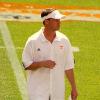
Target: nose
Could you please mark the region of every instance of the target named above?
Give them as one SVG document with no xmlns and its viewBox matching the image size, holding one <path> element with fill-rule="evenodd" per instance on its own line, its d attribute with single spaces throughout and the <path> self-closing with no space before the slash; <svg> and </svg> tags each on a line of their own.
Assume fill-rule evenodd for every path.
<svg viewBox="0 0 100 100">
<path fill-rule="evenodd" d="M 59 26 L 60 23 L 60 20 L 58 19 L 57 18 L 56 22 Z"/>
</svg>

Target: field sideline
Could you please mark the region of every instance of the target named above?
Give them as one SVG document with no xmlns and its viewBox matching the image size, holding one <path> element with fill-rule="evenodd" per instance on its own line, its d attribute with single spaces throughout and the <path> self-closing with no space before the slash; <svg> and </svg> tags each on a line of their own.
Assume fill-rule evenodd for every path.
<svg viewBox="0 0 100 100">
<path fill-rule="evenodd" d="M 60 31 L 61 31 L 67 36 L 68 36 L 71 41 L 72 45 L 80 48 L 80 52 L 75 52 L 74 54 L 76 62 L 75 66 L 75 70 L 76 82 L 78 86 L 79 95 L 78 100 L 100 100 L 100 88 L 99 90 L 100 84 L 100 63 L 99 59 L 100 55 L 100 34 L 99 22 L 95 22 L 77 21 L 69 21 L 67 20 L 66 22 L 62 22 L 61 28 Z M 11 62 L 13 62 L 9 59 L 7 49 L 4 38 L 3 37 L 1 33 L 2 32 L 0 28 L 0 47 L 4 47 L 2 48 L 0 48 L 0 74 L 1 72 L 0 79 L 0 100 L 22 100 L 21 92 L 18 85 L 16 78 L 17 77 L 13 70 L 12 66 L 11 68 Z M 42 23 L 38 22 L 11 22 L 7 21 L 6 24 L 9 30 L 13 44 L 15 48 L 19 48 L 17 47 L 23 48 L 26 40 L 27 40 L 27 38 L 39 29 L 42 25 Z M 21 59 L 22 49 L 15 49 L 16 55 L 21 66 Z M 66 100 L 67 100 L 68 96 L 70 93 L 70 87 L 68 82 L 66 79 L 65 81 L 67 85 L 66 85 L 68 89 L 66 91 Z M 25 77 L 24 72 L 25 74 L 23 67 L 21 67 L 22 72 L 21 72 L 18 74 L 22 73 Z M 17 65 L 13 65 L 16 69 L 15 70 L 19 69 Z M 24 80 L 22 79 L 20 79 L 18 75 L 19 80 L 22 81 Z M 10 46 L 8 47 L 13 51 Z M 8 41 L 8 40 L 9 39 L 5 40 Z M 25 89 L 21 90 L 24 91 L 24 90 Z"/>
<path fill-rule="evenodd" d="M 100 8 L 92 7 L 94 8 L 90 7 L 80 7 L 76 6 L 78 7 L 74 6 L 65 6 L 51 5 L 53 6 L 45 5 L 41 5 L 26 3 L 14 3 L 0 2 L 0 20 L 13 21 L 31 21 L 29 22 L 35 21 L 33 22 L 41 21 L 40 15 L 41 11 L 45 8 L 50 8 L 50 7 L 55 9 L 59 9 L 61 12 L 62 13 L 67 16 L 66 17 L 64 20 L 66 21 L 67 20 L 74 20 L 89 21 L 100 22 Z"/>
</svg>

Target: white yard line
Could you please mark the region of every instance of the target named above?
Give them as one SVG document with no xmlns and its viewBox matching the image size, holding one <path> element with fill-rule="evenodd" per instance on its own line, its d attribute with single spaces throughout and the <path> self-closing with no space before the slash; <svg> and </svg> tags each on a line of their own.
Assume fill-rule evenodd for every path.
<svg viewBox="0 0 100 100">
<path fill-rule="evenodd" d="M 79 47 L 72 47 L 73 52 L 79 52 L 80 51 Z"/>
<path fill-rule="evenodd" d="M 79 50 L 80 52 L 79 47 L 72 47 L 73 52 L 79 52 Z M 24 48 L 20 47 L 15 47 L 15 49 L 23 50 L 22 49 Z M 6 47 L 4 46 L 0 46 L 0 49 L 4 49 L 2 48 L 6 49 Z M 9 48 L 12 49 L 12 47 Z"/>
<path fill-rule="evenodd" d="M 3 40 L 5 44 L 6 49 L 8 57 L 10 62 L 15 75 L 17 81 L 18 87 L 22 97 L 22 100 L 28 100 L 27 92 L 26 87 L 26 81 L 22 68 L 22 66 L 21 66 L 16 54 L 15 48 L 13 44 L 13 42 L 11 38 L 10 33 L 6 24 L 6 22 L 1 21 L 0 24 L 0 30 Z"/>
<path fill-rule="evenodd" d="M 21 49 L 22 50 L 24 48 L 20 47 L 15 47 L 15 49 Z M 6 49 L 6 47 L 4 46 L 0 46 L 0 49 L 4 49 L 2 48 Z M 10 47 L 11 50 L 13 47 Z"/>
</svg>

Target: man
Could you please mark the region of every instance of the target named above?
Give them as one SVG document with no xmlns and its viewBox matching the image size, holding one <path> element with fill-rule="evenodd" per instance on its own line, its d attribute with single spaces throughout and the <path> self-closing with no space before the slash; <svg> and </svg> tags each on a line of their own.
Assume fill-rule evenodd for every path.
<svg viewBox="0 0 100 100">
<path fill-rule="evenodd" d="M 76 84 L 75 83 L 74 74 L 73 70 L 74 66 L 74 62 L 73 58 L 72 49 L 71 45 L 67 37 L 66 37 L 61 33 L 58 31 L 60 27 L 60 19 L 65 16 L 61 14 L 60 14 L 58 10 L 50 9 L 44 9 L 41 14 L 41 19 L 42 17 L 44 27 L 42 28 L 36 33 L 29 38 L 24 48 L 22 56 L 23 63 L 25 67 L 25 68 L 28 72 L 27 85 L 28 83 L 28 91 L 30 100 L 64 100 L 65 87 L 64 82 L 64 75 L 66 74 L 67 77 L 71 85 L 72 90 L 71 93 L 72 100 L 76 100 L 77 96 Z"/>
</svg>

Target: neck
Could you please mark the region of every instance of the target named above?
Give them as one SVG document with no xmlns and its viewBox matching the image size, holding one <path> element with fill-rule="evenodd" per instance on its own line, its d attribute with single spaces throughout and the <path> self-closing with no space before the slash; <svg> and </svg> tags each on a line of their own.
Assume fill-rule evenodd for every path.
<svg viewBox="0 0 100 100">
<path fill-rule="evenodd" d="M 56 32 L 50 29 L 46 28 L 44 28 L 44 34 L 45 38 L 51 42 L 52 43 L 56 35 Z"/>
</svg>

